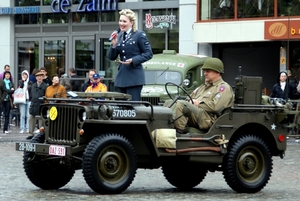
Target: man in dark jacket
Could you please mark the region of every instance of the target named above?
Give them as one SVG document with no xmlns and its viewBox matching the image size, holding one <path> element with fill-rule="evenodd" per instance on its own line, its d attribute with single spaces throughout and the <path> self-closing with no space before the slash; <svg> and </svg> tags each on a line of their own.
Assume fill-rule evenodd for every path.
<svg viewBox="0 0 300 201">
<path fill-rule="evenodd" d="M 80 91 L 80 87 L 79 80 L 73 80 L 71 79 L 70 82 L 72 90 L 73 91 Z M 78 78 L 78 74 L 77 76 L 75 69 L 74 68 L 70 68 L 69 70 L 69 74 L 70 78 L 77 78 Z"/>
<path fill-rule="evenodd" d="M 39 98 L 44 96 L 45 94 L 46 88 L 48 87 L 46 83 L 44 81 L 43 83 L 44 74 L 40 71 L 35 74 L 36 75 L 37 83 L 36 81 L 33 85 L 32 83 L 30 96 L 31 104 L 29 110 L 30 115 L 29 122 L 29 135 L 26 139 L 30 140 L 31 139 L 33 138 L 34 134 L 34 129 L 36 126 L 36 115 L 39 115 L 39 108 L 40 106 L 43 102 L 43 100 L 39 100 Z M 41 125 L 41 121 L 39 121 L 39 128 Z"/>
<path fill-rule="evenodd" d="M 83 84 L 81 90 L 83 92 L 85 92 L 88 87 L 92 85 L 93 81 L 93 75 L 96 74 L 96 70 L 94 69 L 90 69 L 89 72 L 89 77 L 88 81 Z"/>
</svg>

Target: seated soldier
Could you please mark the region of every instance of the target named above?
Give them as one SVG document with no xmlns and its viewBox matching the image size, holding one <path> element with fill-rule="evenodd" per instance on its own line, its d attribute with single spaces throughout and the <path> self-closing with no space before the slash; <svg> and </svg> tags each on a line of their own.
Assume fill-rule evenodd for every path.
<svg viewBox="0 0 300 201">
<path fill-rule="evenodd" d="M 234 99 L 234 95 L 231 86 L 222 79 L 222 75 L 224 72 L 224 67 L 223 63 L 220 59 L 216 58 L 208 58 L 205 62 L 202 68 L 204 72 L 205 79 L 205 83 L 201 85 L 196 89 L 190 95 L 193 100 L 193 105 L 191 101 L 187 101 L 181 100 L 177 101 L 175 108 L 175 126 L 177 133 L 183 133 L 184 128 L 188 125 L 188 126 L 193 127 L 204 130 L 209 129 L 223 110 L 232 106 Z M 183 110 L 185 107 L 191 111 L 187 114 L 183 115 Z"/>
</svg>

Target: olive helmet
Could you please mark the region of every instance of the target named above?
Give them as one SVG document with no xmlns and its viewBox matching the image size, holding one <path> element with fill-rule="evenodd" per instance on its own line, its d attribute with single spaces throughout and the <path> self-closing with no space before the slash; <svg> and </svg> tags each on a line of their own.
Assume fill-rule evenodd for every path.
<svg viewBox="0 0 300 201">
<path fill-rule="evenodd" d="M 207 59 L 204 63 L 202 67 L 203 70 L 213 70 L 220 73 L 224 73 L 224 67 L 223 63 L 220 59 L 216 58 L 211 58 Z"/>
</svg>

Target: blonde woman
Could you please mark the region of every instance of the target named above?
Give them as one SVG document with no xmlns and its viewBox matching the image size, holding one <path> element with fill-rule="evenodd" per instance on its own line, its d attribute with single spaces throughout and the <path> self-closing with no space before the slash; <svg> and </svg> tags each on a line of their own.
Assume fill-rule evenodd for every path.
<svg viewBox="0 0 300 201">
<path fill-rule="evenodd" d="M 142 64 L 143 63 L 151 59 L 153 55 L 151 47 L 145 32 L 136 30 L 136 18 L 135 14 L 132 10 L 128 9 L 124 9 L 119 12 L 120 16 L 119 23 L 120 32 L 117 37 L 113 38 L 111 42 L 111 47 L 110 47 L 108 56 L 110 60 L 116 60 L 119 55 L 120 59 L 120 62 L 118 67 L 118 71 L 116 76 L 114 84 L 118 89 L 119 92 L 129 94 L 131 95 L 133 101 L 140 101 L 141 98 L 140 95 L 142 87 L 145 83 L 145 76 Z"/>
</svg>

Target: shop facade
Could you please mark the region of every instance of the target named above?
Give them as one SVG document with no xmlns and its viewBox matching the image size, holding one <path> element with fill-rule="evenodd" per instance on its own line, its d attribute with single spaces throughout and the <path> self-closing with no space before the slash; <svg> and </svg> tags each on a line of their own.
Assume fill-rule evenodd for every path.
<svg viewBox="0 0 300 201">
<path fill-rule="evenodd" d="M 293 0 L 218 0 L 214 1 L 208 0 L 197 0 L 197 19 L 194 25 L 194 40 L 198 45 L 199 51 L 222 59 L 225 65 L 225 73 L 223 77 L 227 81 L 233 86 L 235 78 L 239 73 L 238 69 L 241 65 L 243 75 L 255 76 L 259 76 L 263 77 L 263 87 L 268 95 L 276 81 L 280 71 L 291 70 L 294 76 L 300 71 L 300 2 Z"/>
<path fill-rule="evenodd" d="M 107 85 L 110 86 L 116 73 L 116 62 L 108 60 L 107 55 L 110 44 L 108 39 L 111 33 L 118 28 L 119 12 L 121 9 L 128 8 L 132 9 L 137 15 L 137 28 L 146 32 L 152 47 L 153 53 L 160 53 L 165 49 L 173 49 L 179 52 L 179 48 L 188 50 L 195 54 L 197 50 L 191 34 L 188 40 L 184 40 L 184 46 L 179 47 L 179 36 L 180 22 L 179 7 L 182 6 L 182 10 L 189 9 L 191 5 L 181 4 L 179 0 L 153 1 L 125 0 L 32 0 L 11 0 L 7 2 L 0 1 L 0 23 L 7 31 L 0 33 L 0 55 L 1 65 L 9 64 L 14 77 L 21 78 L 21 73 L 24 69 L 30 72 L 35 68 L 46 67 L 49 76 L 57 74 L 59 68 L 63 68 L 67 73 L 69 68 L 74 67 L 80 77 L 85 78 L 89 69 L 96 69 L 104 79 Z M 195 10 L 196 2 L 192 5 L 194 11 L 189 14 L 195 18 Z M 192 32 L 192 27 L 194 20 L 190 22 L 190 32 Z M 185 18 L 189 18 L 188 14 Z M 193 49 L 189 48 L 193 45 Z"/>
</svg>

